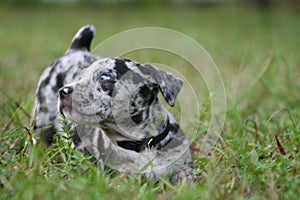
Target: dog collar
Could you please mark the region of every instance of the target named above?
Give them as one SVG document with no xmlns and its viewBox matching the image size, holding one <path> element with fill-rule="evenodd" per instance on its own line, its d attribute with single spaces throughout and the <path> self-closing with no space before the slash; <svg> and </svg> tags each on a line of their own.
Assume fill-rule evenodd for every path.
<svg viewBox="0 0 300 200">
<path fill-rule="evenodd" d="M 142 140 L 132 141 L 117 141 L 118 146 L 119 146 L 128 150 L 132 150 L 138 152 L 139 152 L 145 148 L 145 147 L 152 148 L 158 144 L 158 143 L 164 139 L 165 139 L 169 132 L 169 117 L 167 117 L 166 124 L 165 122 L 164 126 L 159 132 L 156 136 L 146 138 Z"/>
</svg>

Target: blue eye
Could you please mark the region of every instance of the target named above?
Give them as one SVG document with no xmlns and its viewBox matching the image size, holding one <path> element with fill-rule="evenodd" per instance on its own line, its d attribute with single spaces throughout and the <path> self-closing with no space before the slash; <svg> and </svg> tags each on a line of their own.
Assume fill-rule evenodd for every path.
<svg viewBox="0 0 300 200">
<path fill-rule="evenodd" d="M 111 79 L 111 77 L 107 75 L 104 74 L 100 76 L 100 80 L 102 81 L 106 81 Z"/>
</svg>

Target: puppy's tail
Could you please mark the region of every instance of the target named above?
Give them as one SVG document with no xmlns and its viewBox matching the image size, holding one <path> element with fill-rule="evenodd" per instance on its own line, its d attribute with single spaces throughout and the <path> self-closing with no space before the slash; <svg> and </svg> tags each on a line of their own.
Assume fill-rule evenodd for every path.
<svg viewBox="0 0 300 200">
<path fill-rule="evenodd" d="M 86 25 L 82 27 L 81 27 L 72 40 L 71 44 L 69 48 L 69 50 L 85 50 L 90 51 L 90 48 L 91 42 L 96 32 L 95 27 L 92 25 Z"/>
</svg>

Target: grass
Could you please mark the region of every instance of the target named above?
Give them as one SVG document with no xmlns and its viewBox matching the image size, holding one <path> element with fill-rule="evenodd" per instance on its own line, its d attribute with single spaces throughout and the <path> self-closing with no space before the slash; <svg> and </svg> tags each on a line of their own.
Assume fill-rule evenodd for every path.
<svg viewBox="0 0 300 200">
<path fill-rule="evenodd" d="M 300 189 L 300 156 L 299 151 L 300 143 L 299 74 L 300 28 L 299 14 L 291 8 L 279 7 L 267 10 L 257 10 L 233 6 L 215 7 L 163 6 L 143 7 L 125 6 L 97 7 L 59 6 L 23 8 L 1 5 L 0 10 L 0 100 L 1 129 L 0 136 L 0 199 L 297 199 Z M 165 181 L 152 185 L 137 177 L 129 177 L 123 174 L 114 176 L 108 173 L 99 173 L 96 168 L 88 162 L 88 158 L 74 152 L 70 145 L 57 136 L 52 148 L 31 144 L 29 119 L 35 88 L 40 74 L 49 63 L 64 52 L 76 30 L 83 24 L 94 24 L 97 29 L 97 35 L 93 43 L 95 45 L 113 34 L 132 28 L 146 26 L 156 26 L 174 29 L 190 36 L 202 44 L 214 59 L 223 77 L 227 94 L 227 106 L 226 121 L 219 142 L 212 151 L 210 156 L 204 157 L 193 151 L 194 169 L 199 178 L 198 182 L 188 186 L 183 183 L 172 185 Z M 127 56 L 141 62 L 158 62 L 185 67 L 188 65 L 174 56 L 157 52 L 142 51 L 133 53 Z M 207 99 L 201 103 L 198 135 L 205 133 L 210 117 L 210 103 Z M 201 137 L 193 142 L 194 147 L 201 145 Z"/>
</svg>

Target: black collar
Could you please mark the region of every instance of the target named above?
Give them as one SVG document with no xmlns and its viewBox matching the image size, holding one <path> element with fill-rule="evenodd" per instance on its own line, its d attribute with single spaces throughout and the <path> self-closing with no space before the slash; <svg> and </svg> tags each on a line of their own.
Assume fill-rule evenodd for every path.
<svg viewBox="0 0 300 200">
<path fill-rule="evenodd" d="M 126 149 L 131 150 L 138 152 L 139 152 L 142 150 L 146 147 L 152 148 L 153 147 L 158 144 L 158 143 L 164 139 L 165 139 L 169 132 L 169 119 L 167 116 L 167 119 L 165 123 L 163 128 L 161 129 L 157 135 L 152 137 L 146 138 L 142 140 L 132 141 L 117 141 L 118 146 L 119 146 Z"/>
</svg>

